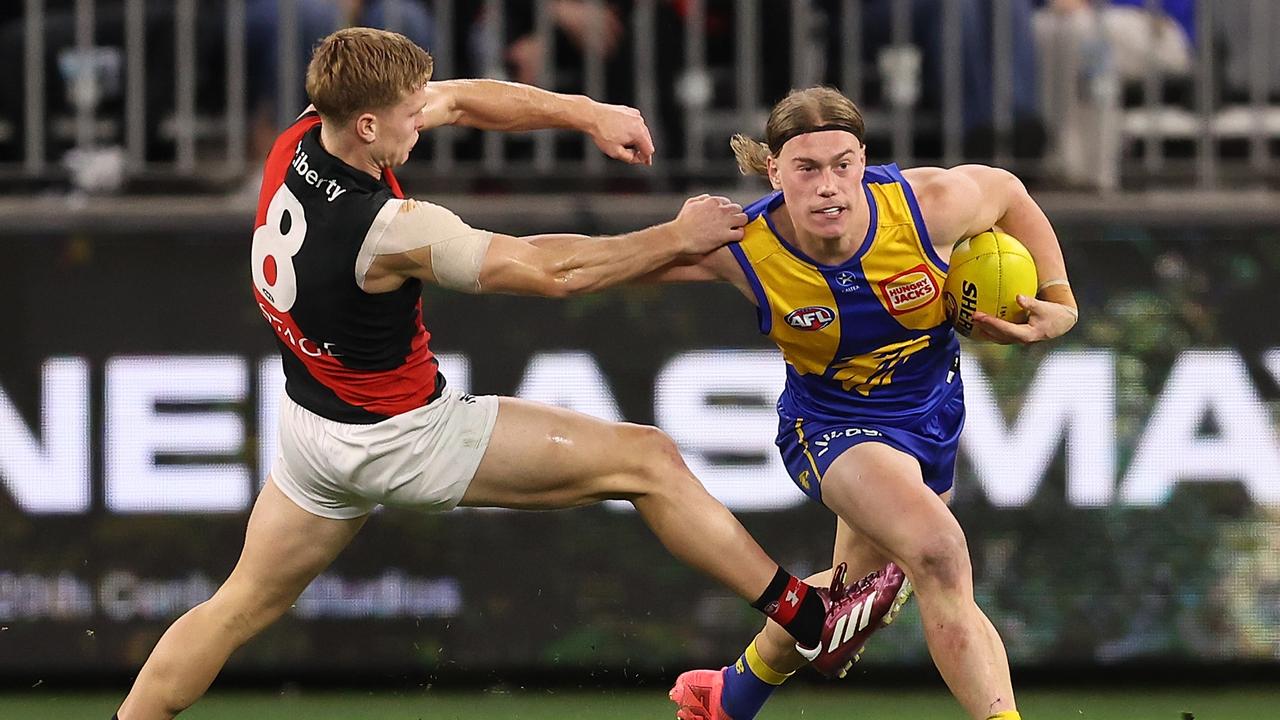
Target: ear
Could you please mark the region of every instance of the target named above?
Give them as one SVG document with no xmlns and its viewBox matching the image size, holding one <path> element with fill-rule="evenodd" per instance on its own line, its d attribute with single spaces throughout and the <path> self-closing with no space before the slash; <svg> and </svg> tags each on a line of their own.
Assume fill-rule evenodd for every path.
<svg viewBox="0 0 1280 720">
<path fill-rule="evenodd" d="M 371 143 L 376 140 L 377 130 L 377 117 L 372 113 L 366 112 L 358 115 L 354 121 L 354 128 L 357 135 L 360 139 L 367 143 Z"/>
<path fill-rule="evenodd" d="M 771 185 L 774 190 L 781 190 L 781 186 L 779 169 L 777 162 L 771 154 L 766 159 L 768 177 Z"/>
</svg>

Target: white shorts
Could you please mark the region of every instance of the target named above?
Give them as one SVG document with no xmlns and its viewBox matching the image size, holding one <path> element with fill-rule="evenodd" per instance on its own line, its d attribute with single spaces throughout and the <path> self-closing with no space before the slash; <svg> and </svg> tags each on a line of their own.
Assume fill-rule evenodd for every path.
<svg viewBox="0 0 1280 720">
<path fill-rule="evenodd" d="M 374 424 L 346 424 L 323 418 L 303 408 L 283 393 L 280 413 L 279 452 L 270 474 L 278 488 L 304 510 L 325 518 L 348 519 L 363 516 L 380 504 L 432 512 L 450 511 L 461 501 L 486 450 L 500 405 L 496 396 L 470 396 L 446 387 L 441 396 L 427 405 Z"/>
</svg>

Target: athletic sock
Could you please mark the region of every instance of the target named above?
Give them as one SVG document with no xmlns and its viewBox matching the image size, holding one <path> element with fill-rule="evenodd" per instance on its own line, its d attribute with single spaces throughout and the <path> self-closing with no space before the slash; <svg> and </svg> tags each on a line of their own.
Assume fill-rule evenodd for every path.
<svg viewBox="0 0 1280 720">
<path fill-rule="evenodd" d="M 988 720 L 1021 720 L 1021 717 L 1018 711 L 1014 710 L 1005 711 L 999 712 L 989 717 Z"/>
<path fill-rule="evenodd" d="M 783 674 L 769 667 L 760 655 L 754 640 L 736 662 L 722 671 L 724 680 L 721 698 L 721 708 L 734 720 L 753 720 L 776 688 L 789 678 L 793 673 Z"/>
<path fill-rule="evenodd" d="M 752 605 L 787 630 L 802 645 L 810 648 L 819 646 L 825 615 L 825 608 L 818 594 L 807 584 L 779 568 L 766 590 Z"/>
</svg>

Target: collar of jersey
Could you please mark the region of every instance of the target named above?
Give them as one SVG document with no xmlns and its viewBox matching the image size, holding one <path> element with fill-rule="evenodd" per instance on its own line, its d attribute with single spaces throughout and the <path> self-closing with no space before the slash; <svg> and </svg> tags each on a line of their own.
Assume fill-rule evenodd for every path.
<svg viewBox="0 0 1280 720">
<path fill-rule="evenodd" d="M 321 126 L 318 124 L 303 136 L 302 143 L 303 150 L 308 153 L 310 165 L 320 174 L 335 174 L 340 175 L 356 184 L 359 188 L 372 192 L 389 189 L 387 183 L 381 179 L 377 179 L 351 166 L 344 161 L 328 152 L 323 146 L 320 141 Z M 318 169 L 323 163 L 324 171 Z"/>
<path fill-rule="evenodd" d="M 867 182 L 863 180 L 862 186 L 869 210 L 869 226 L 863 241 L 855 254 L 849 259 L 838 265 L 829 265 L 821 263 L 811 258 L 798 248 L 787 241 L 774 225 L 771 213 L 784 204 L 784 197 L 782 191 L 777 191 L 774 197 L 770 199 L 765 209 L 760 213 L 772 233 L 786 250 L 798 258 L 820 269 L 845 269 L 858 264 L 870 247 L 874 238 L 878 222 L 878 210 L 876 202 Z"/>
</svg>

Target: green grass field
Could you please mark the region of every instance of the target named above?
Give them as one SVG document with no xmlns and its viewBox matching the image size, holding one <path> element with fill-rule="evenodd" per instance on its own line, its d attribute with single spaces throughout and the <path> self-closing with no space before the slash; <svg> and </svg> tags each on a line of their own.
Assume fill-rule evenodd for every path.
<svg viewBox="0 0 1280 720">
<path fill-rule="evenodd" d="M 382 691 L 260 693 L 240 692 L 213 693 L 180 717 L 192 720 L 344 720 L 369 718 L 376 720 L 572 720 L 578 718 L 635 720 L 673 717 L 672 707 L 661 691 L 477 691 L 446 691 L 411 694 Z M 1172 690 L 1145 688 L 1133 691 L 1025 691 L 1020 694 L 1020 708 L 1026 720 L 1183 720 L 1185 712 L 1193 713 L 1195 720 L 1266 720 L 1280 718 L 1280 685 L 1274 689 Z M 958 707 L 946 692 L 845 690 L 800 687 L 779 694 L 761 716 L 762 720 L 843 718 L 873 720 L 964 720 Z M 108 720 L 119 698 L 115 695 L 43 693 L 38 689 L 0 694 L 0 718 L 54 720 L 80 718 Z"/>
</svg>

